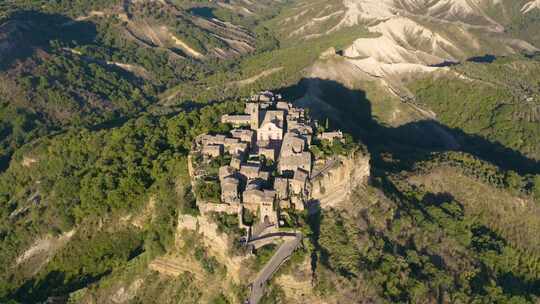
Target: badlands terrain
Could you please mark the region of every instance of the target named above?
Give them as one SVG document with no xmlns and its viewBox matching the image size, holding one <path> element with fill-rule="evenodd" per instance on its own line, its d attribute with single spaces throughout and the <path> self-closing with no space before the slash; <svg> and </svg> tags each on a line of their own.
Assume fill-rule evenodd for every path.
<svg viewBox="0 0 540 304">
<path fill-rule="evenodd" d="M 279 213 L 281 228 L 296 231 L 304 236 L 299 247 L 265 285 L 261 303 L 495 303 L 538 303 L 540 296 L 540 0 L 92 0 L 82 1 L 0 0 L 0 262 L 0 303 L 244 303 L 257 274 L 278 250 L 279 242 L 250 251 L 241 241 L 247 232 L 238 228 L 239 221 L 252 220 L 220 214 L 203 215 L 197 207 L 186 160 L 196 137 L 202 134 L 227 134 L 232 126 L 220 122 L 221 114 L 244 112 L 246 97 L 263 90 L 272 90 L 306 111 L 315 122 L 314 131 L 341 130 L 348 142 L 356 144 L 355 154 L 339 143 L 328 145 L 315 141 L 309 150 L 322 164 L 341 154 L 343 160 L 312 186 L 317 194 L 303 211 L 284 208 Z"/>
</svg>

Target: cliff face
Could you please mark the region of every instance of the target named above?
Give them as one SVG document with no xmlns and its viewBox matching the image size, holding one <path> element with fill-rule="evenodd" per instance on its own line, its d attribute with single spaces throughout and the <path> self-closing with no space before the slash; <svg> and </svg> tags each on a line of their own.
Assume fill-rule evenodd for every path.
<svg viewBox="0 0 540 304">
<path fill-rule="evenodd" d="M 339 156 L 337 164 L 317 177 L 312 182 L 311 199 L 320 202 L 321 208 L 333 207 L 348 200 L 353 190 L 359 185 L 366 182 L 370 176 L 370 157 L 358 151 L 347 157 Z"/>
</svg>

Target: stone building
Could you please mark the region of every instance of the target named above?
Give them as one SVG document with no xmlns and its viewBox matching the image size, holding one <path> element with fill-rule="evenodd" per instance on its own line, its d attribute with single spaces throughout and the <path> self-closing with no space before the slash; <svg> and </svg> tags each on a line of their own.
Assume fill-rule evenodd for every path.
<svg viewBox="0 0 540 304">
<path fill-rule="evenodd" d="M 240 204 L 239 187 L 239 181 L 237 178 L 233 177 L 225 177 L 221 182 L 221 200 L 223 203 L 232 204 Z"/>
<path fill-rule="evenodd" d="M 289 183 L 288 179 L 279 177 L 274 178 L 274 187 L 273 187 L 276 192 L 277 199 L 281 200 L 285 200 L 288 199 L 289 195 Z"/>
<path fill-rule="evenodd" d="M 241 164 L 242 163 L 242 159 L 241 155 L 233 155 L 231 159 L 230 166 L 234 168 L 236 170 L 240 170 Z"/>
<path fill-rule="evenodd" d="M 278 170 L 280 174 L 289 173 L 289 175 L 299 169 L 303 170 L 310 173 L 311 171 L 311 152 L 301 152 L 303 153 L 280 157 L 278 164 Z"/>
<path fill-rule="evenodd" d="M 236 138 L 238 139 L 242 142 L 249 144 L 250 147 L 253 147 L 255 139 L 255 133 L 253 130 L 241 129 L 234 129 L 230 131 L 232 138 Z"/>
<path fill-rule="evenodd" d="M 211 144 L 213 145 L 206 145 L 202 147 L 201 153 L 204 155 L 211 157 L 218 157 L 222 155 L 223 153 L 223 145 L 215 145 Z"/>
<path fill-rule="evenodd" d="M 301 169 L 294 171 L 294 176 L 290 181 L 290 189 L 291 193 L 298 195 L 304 195 L 306 191 L 307 187 L 308 173 L 305 171 Z"/>
<path fill-rule="evenodd" d="M 260 141 L 281 141 L 282 139 L 283 133 L 283 129 L 273 122 L 267 122 L 262 125 L 257 131 L 257 140 Z"/>
<path fill-rule="evenodd" d="M 261 156 L 261 155 L 265 157 L 267 159 L 274 161 L 276 160 L 276 149 L 273 147 L 268 146 L 266 147 L 259 147 L 258 150 L 258 155 Z"/>
<path fill-rule="evenodd" d="M 241 142 L 237 139 L 230 138 L 230 141 L 227 141 L 225 145 L 226 150 L 232 155 L 237 155 L 241 156 L 248 152 L 248 144 L 243 142 Z"/>
<path fill-rule="evenodd" d="M 268 223 L 277 224 L 279 208 L 287 208 L 292 207 L 302 210 L 304 206 L 304 202 L 310 195 L 312 188 L 310 177 L 312 169 L 312 156 L 308 149 L 314 133 L 311 121 L 306 115 L 304 109 L 295 107 L 290 103 L 281 100 L 280 95 L 274 95 L 270 92 L 263 92 L 254 96 L 246 103 L 245 114 L 239 115 L 226 115 L 222 116 L 222 122 L 232 124 L 238 127 L 230 131 L 230 137 L 223 135 L 206 135 L 198 137 L 195 142 L 195 147 L 198 144 L 204 154 L 212 157 L 216 157 L 228 152 L 232 157 L 230 164 L 219 169 L 219 177 L 221 184 L 221 201 L 227 206 L 237 205 L 240 215 L 243 209 L 248 209 L 257 213 L 261 221 Z M 266 165 L 261 162 L 265 159 L 272 160 L 278 164 L 270 170 L 276 169 L 279 176 L 273 177 L 271 173 L 263 170 Z M 320 134 L 320 138 L 332 140 L 336 138 L 343 138 L 340 131 Z"/>
<path fill-rule="evenodd" d="M 227 114 L 222 116 L 221 122 L 224 123 L 229 123 L 233 125 L 233 126 L 237 126 L 250 125 L 251 121 L 251 116 L 249 115 L 229 115 Z"/>
<path fill-rule="evenodd" d="M 274 203 L 276 195 L 275 191 L 271 190 L 265 190 L 251 189 L 253 190 L 248 190 L 243 193 L 243 203 L 244 207 L 255 213 L 258 212 L 261 220 L 266 223 L 273 224 L 278 224 L 277 213 L 274 209 Z"/>
<path fill-rule="evenodd" d="M 226 178 L 229 177 L 236 175 L 236 170 L 231 166 L 222 166 L 221 168 L 220 166 L 218 173 L 220 181 Z"/>
<path fill-rule="evenodd" d="M 302 153 L 304 151 L 305 147 L 305 139 L 304 139 L 294 133 L 288 132 L 284 136 L 281 148 L 280 155 L 281 158 L 293 155 Z"/>
<path fill-rule="evenodd" d="M 262 121 L 257 129 L 257 141 L 280 141 L 283 139 L 284 127 L 284 111 L 276 111 L 270 110 L 262 112 Z"/>
<path fill-rule="evenodd" d="M 324 132 L 322 133 L 317 137 L 321 140 L 325 140 L 332 141 L 336 139 L 340 140 L 343 139 L 343 133 L 340 131 L 337 131 L 333 132 Z"/>
<path fill-rule="evenodd" d="M 256 130 L 259 128 L 260 112 L 260 105 L 257 103 L 247 103 L 246 106 L 245 113 L 250 116 L 250 122 L 249 124 L 252 130 Z"/>
<path fill-rule="evenodd" d="M 290 103 L 283 101 L 278 101 L 276 104 L 276 109 L 281 110 L 287 112 L 293 107 L 292 106 Z"/>
<path fill-rule="evenodd" d="M 246 180 L 255 179 L 259 177 L 259 173 L 261 169 L 261 168 L 260 164 L 256 164 L 246 163 L 247 164 L 242 164 L 240 168 L 240 173 L 244 178 Z"/>
<path fill-rule="evenodd" d="M 224 135 L 212 135 L 207 134 L 200 136 L 199 139 L 200 142 L 203 146 L 208 145 L 224 145 L 227 137 Z"/>
</svg>

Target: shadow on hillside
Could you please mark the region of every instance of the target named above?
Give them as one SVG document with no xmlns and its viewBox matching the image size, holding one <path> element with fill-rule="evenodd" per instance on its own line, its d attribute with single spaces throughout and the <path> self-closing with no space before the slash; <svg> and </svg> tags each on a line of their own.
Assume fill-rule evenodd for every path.
<svg viewBox="0 0 540 304">
<path fill-rule="evenodd" d="M 76 280 L 66 278 L 66 274 L 60 271 L 54 271 L 50 272 L 40 280 L 41 279 L 33 278 L 22 285 L 13 296 L 13 298 L 18 300 L 22 303 L 66 303 L 70 293 L 77 290 L 84 288 L 93 283 L 97 282 L 104 277 L 112 273 L 109 271 L 93 276 L 81 276 L 81 278 Z M 55 302 L 54 299 L 58 300 Z"/>
<path fill-rule="evenodd" d="M 309 108 L 313 117 L 322 121 L 329 119 L 330 125 L 352 134 L 355 138 L 360 140 L 366 145 L 372 156 L 375 165 L 385 165 L 381 160 L 381 154 L 390 153 L 394 159 L 402 162 L 397 170 L 411 168 L 416 162 L 425 160 L 429 152 L 459 151 L 466 152 L 500 167 L 506 170 L 513 170 L 521 174 L 540 174 L 540 162 L 529 158 L 520 153 L 497 142 L 493 142 L 481 136 L 467 133 L 460 129 L 448 127 L 434 120 L 426 120 L 410 123 L 397 127 L 386 126 L 376 121 L 372 116 L 371 103 L 364 91 L 350 89 L 335 81 L 316 78 L 306 78 L 294 86 L 284 88 L 279 91 L 301 106 Z M 393 168 L 384 168 L 391 171 Z"/>
<path fill-rule="evenodd" d="M 52 41 L 58 42 L 63 46 L 73 46 L 80 44 L 88 43 L 94 40 L 97 34 L 96 26 L 93 23 L 84 21 L 77 21 L 66 16 L 58 14 L 51 14 L 35 11 L 28 11 L 24 10 L 13 13 L 3 24 L 0 24 L 0 53 L 0 71 L 4 71 L 19 60 L 23 60 L 32 56 L 37 49 L 47 49 Z"/>
</svg>

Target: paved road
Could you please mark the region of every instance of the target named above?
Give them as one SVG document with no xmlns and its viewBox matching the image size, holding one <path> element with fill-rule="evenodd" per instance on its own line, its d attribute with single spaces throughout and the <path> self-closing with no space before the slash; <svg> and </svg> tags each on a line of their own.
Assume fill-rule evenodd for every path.
<svg viewBox="0 0 540 304">
<path fill-rule="evenodd" d="M 296 233 L 286 232 L 275 232 L 271 233 L 268 233 L 257 237 L 250 240 L 247 244 L 252 246 L 256 249 L 275 242 L 280 239 L 290 239 L 295 238 L 297 234 Z"/>
<path fill-rule="evenodd" d="M 253 282 L 251 286 L 251 291 L 249 299 L 247 302 L 249 304 L 257 304 L 263 296 L 266 285 L 266 283 L 284 262 L 291 256 L 293 252 L 300 244 L 303 237 L 301 233 L 296 233 L 295 238 L 284 243 L 282 245 L 272 257 L 268 263 L 265 266 L 258 274 L 256 278 Z"/>
</svg>

